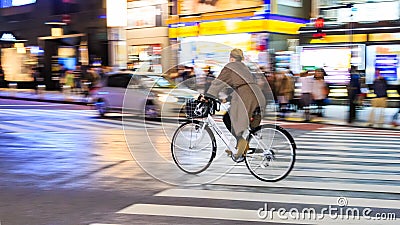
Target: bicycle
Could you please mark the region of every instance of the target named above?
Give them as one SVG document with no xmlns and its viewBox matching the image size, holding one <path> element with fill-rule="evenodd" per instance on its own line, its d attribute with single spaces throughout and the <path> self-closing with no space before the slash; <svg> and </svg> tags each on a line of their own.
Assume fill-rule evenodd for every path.
<svg viewBox="0 0 400 225">
<path fill-rule="evenodd" d="M 171 144 L 171 149 L 172 157 L 176 165 L 183 171 L 189 174 L 198 174 L 206 170 L 211 164 L 216 155 L 217 147 L 215 133 L 221 138 L 226 147 L 234 153 L 238 150 L 230 142 L 228 138 L 217 125 L 212 116 L 219 110 L 221 104 L 218 100 L 206 97 L 206 101 L 200 101 L 200 96 L 199 99 L 190 99 L 186 104 L 186 116 L 189 120 L 178 127 L 173 136 Z M 251 174 L 260 180 L 268 182 L 275 182 L 283 179 L 288 176 L 294 165 L 296 153 L 296 145 L 293 138 L 290 133 L 280 126 L 270 124 L 258 125 L 253 129 L 249 127 L 246 139 L 249 144 L 249 149 L 243 157 L 237 160 L 233 157 L 231 158 L 237 163 L 245 161 L 247 167 Z"/>
</svg>

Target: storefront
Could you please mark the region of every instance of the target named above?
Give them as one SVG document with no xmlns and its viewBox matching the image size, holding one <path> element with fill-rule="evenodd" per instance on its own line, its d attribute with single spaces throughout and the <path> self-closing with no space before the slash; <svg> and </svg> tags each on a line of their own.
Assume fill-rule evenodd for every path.
<svg viewBox="0 0 400 225">
<path fill-rule="evenodd" d="M 328 67 L 327 71 L 331 85 L 341 87 L 342 88 L 338 96 L 345 97 L 347 92 L 343 86 L 347 84 L 350 76 L 349 71 L 351 65 L 355 65 L 362 75 L 363 79 L 367 85 L 372 84 L 375 78 L 376 70 L 380 70 L 382 75 L 385 77 L 392 89 L 389 93 L 389 97 L 397 97 L 395 90 L 400 84 L 399 59 L 400 61 L 400 23 L 397 21 L 383 21 L 372 23 L 356 23 L 346 24 L 339 26 L 328 26 L 323 29 L 324 37 L 320 38 L 312 37 L 318 32 L 312 26 L 300 28 L 300 46 L 297 50 L 300 57 L 300 64 L 303 69 L 312 69 L 318 67 Z"/>
<path fill-rule="evenodd" d="M 400 42 L 399 1 L 386 1 L 384 2 L 367 2 L 356 4 L 351 4 L 337 8 L 333 11 L 327 6 L 321 13 L 333 21 L 322 23 L 319 29 L 316 28 L 316 23 L 311 23 L 299 30 L 300 40 L 300 47 L 297 48 L 297 52 L 300 56 L 300 65 L 302 69 L 313 69 L 319 67 L 325 68 L 328 75 L 328 81 L 333 88 L 334 96 L 343 97 L 347 96 L 346 86 L 350 76 L 349 72 L 351 65 L 356 66 L 361 75 L 363 83 L 368 85 L 372 84 L 375 78 L 376 71 L 380 70 L 382 75 L 386 78 L 390 86 L 389 97 L 398 97 L 395 90 L 400 84 L 399 62 L 400 52 Z"/>
<path fill-rule="evenodd" d="M 236 17 L 216 20 L 211 17 L 201 16 L 194 22 L 187 22 L 173 23 L 169 25 L 169 37 L 176 40 L 180 45 L 180 64 L 189 64 L 198 61 L 224 65 L 228 60 L 227 52 L 233 48 L 240 48 L 244 50 L 246 59 L 259 65 L 269 67 L 270 65 L 270 56 L 268 50 L 286 50 L 288 46 L 277 46 L 271 40 L 277 39 L 277 37 L 282 38 L 289 39 L 297 37 L 297 30 L 306 23 L 306 20 L 292 17 L 259 13 L 259 11 L 252 11 L 254 12 L 237 13 Z M 232 12 L 233 13 L 225 16 L 232 17 L 236 13 Z M 189 20 L 185 18 L 180 18 L 181 21 Z"/>
<path fill-rule="evenodd" d="M 168 16 L 168 0 L 149 0 L 147 1 L 138 1 L 128 2 L 126 36 L 127 61 L 129 69 L 161 73 L 169 68 L 168 59 L 169 61 L 169 55 L 163 53 L 163 49 L 167 48 L 170 45 L 168 35 L 168 28 L 165 23 Z"/>
<path fill-rule="evenodd" d="M 61 89 L 60 82 L 62 74 L 60 72 L 62 68 L 69 70 L 74 70 L 78 63 L 84 66 L 89 65 L 89 55 L 88 51 L 86 38 L 87 38 L 85 34 L 68 34 L 66 35 L 49 36 L 43 37 L 39 37 L 39 42 L 44 51 L 43 57 L 41 63 L 43 63 L 43 68 L 40 72 L 41 76 L 41 80 L 43 80 L 43 84 L 45 84 L 47 89 L 52 90 L 56 89 L 57 90 Z"/>
<path fill-rule="evenodd" d="M 38 66 L 38 60 L 39 54 L 37 50 L 39 48 L 33 46 L 25 47 L 24 42 L 26 41 L 17 39 L 15 35 L 11 32 L 0 32 L 1 58 L 1 64 L 4 71 L 4 77 L 1 78 L 7 83 L 13 82 L 14 83 L 18 83 L 18 87 L 23 88 L 30 87 L 29 82 L 30 84 L 33 80 L 32 72 L 34 68 Z"/>
</svg>

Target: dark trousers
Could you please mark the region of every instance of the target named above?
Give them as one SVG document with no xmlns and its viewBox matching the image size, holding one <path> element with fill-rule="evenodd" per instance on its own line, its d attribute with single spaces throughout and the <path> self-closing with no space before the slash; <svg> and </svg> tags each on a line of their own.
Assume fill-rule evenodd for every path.
<svg viewBox="0 0 400 225">
<path fill-rule="evenodd" d="M 393 115 L 392 121 L 396 121 L 398 118 L 398 116 L 400 112 L 400 102 L 397 104 L 399 104 L 398 107 L 398 112 Z"/>
<path fill-rule="evenodd" d="M 324 103 L 324 99 L 317 99 L 319 100 L 315 100 L 315 102 L 317 106 L 317 112 L 318 116 L 322 116 L 321 117 L 323 116 L 323 109 Z"/>
<path fill-rule="evenodd" d="M 353 122 L 356 118 L 356 104 L 354 103 L 355 99 L 349 99 L 349 112 L 348 121 L 349 123 Z"/>
<path fill-rule="evenodd" d="M 225 113 L 223 117 L 223 121 L 226 127 L 233 135 L 238 141 L 238 137 L 236 137 L 234 130 L 232 126 L 232 124 L 229 113 L 227 113 L 229 112 Z"/>
</svg>

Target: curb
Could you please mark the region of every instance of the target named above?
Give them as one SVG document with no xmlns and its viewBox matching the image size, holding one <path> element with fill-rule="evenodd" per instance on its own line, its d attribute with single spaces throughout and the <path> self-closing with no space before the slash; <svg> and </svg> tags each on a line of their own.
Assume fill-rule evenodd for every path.
<svg viewBox="0 0 400 225">
<path fill-rule="evenodd" d="M 61 100 L 56 100 L 44 99 L 40 99 L 26 98 L 22 97 L 4 96 L 0 96 L 0 99 L 4 99 L 21 100 L 28 101 L 45 102 L 53 103 L 66 104 L 71 104 L 82 105 L 86 105 L 90 106 L 90 103 L 86 102 L 71 101 Z"/>
<path fill-rule="evenodd" d="M 306 123 L 319 124 L 323 125 L 338 126 L 346 127 L 363 128 L 369 129 L 384 130 L 391 130 L 391 131 L 395 130 L 400 130 L 399 128 L 377 127 L 372 127 L 359 125 L 349 124 L 336 124 L 332 122 L 328 122 L 312 121 L 307 122 L 303 121 L 299 121 L 281 120 L 286 122 L 301 123 Z"/>
</svg>

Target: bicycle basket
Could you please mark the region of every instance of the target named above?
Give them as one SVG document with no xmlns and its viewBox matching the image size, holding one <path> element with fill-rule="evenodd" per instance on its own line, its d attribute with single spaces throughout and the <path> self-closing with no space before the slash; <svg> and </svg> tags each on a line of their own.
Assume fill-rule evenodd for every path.
<svg viewBox="0 0 400 225">
<path fill-rule="evenodd" d="M 207 117 L 210 111 L 210 105 L 206 102 L 200 101 L 196 99 L 191 99 L 186 102 L 186 114 L 187 118 L 202 118 Z"/>
</svg>

